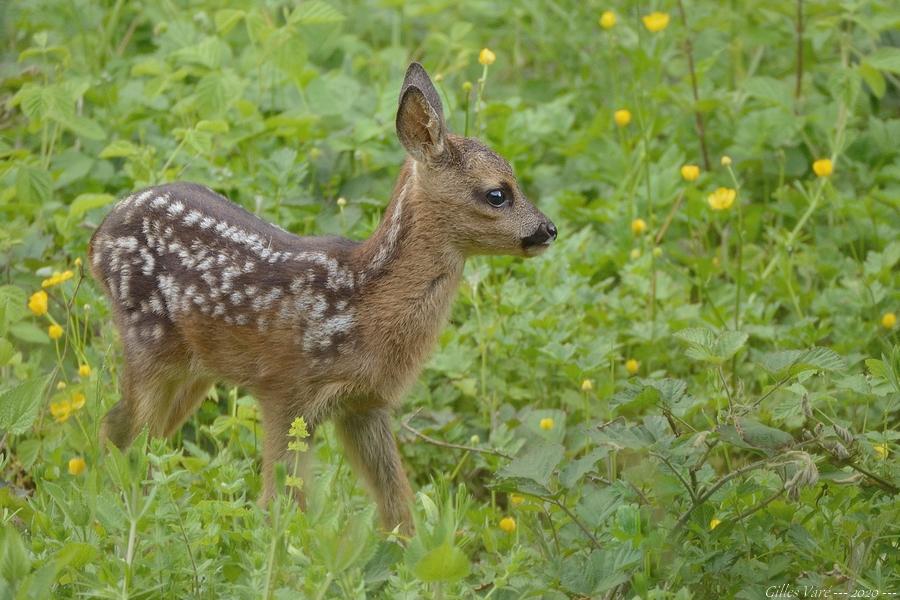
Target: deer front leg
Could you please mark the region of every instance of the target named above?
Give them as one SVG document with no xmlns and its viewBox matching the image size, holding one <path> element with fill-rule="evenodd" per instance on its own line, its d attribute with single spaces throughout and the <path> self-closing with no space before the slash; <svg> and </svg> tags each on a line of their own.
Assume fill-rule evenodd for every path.
<svg viewBox="0 0 900 600">
<path fill-rule="evenodd" d="M 411 534 L 413 530 L 409 509 L 412 493 L 402 466 L 397 446 L 390 428 L 389 411 L 382 409 L 373 409 L 348 413 L 337 419 L 336 427 L 350 462 L 369 487 L 377 503 L 382 524 L 389 531 L 399 524 L 404 534 Z"/>
</svg>

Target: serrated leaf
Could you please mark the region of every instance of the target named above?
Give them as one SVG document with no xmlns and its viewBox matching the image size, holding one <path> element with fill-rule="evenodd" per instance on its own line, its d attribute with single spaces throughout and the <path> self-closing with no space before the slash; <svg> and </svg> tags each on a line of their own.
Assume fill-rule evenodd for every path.
<svg viewBox="0 0 900 600">
<path fill-rule="evenodd" d="M 216 12 L 214 18 L 217 32 L 223 35 L 227 33 L 244 18 L 245 14 L 244 10 L 230 9 L 223 9 Z"/>
<path fill-rule="evenodd" d="M 519 478 L 533 481 L 544 487 L 548 485 L 553 472 L 564 456 L 564 450 L 561 444 L 540 442 L 526 447 L 522 453 L 511 461 L 508 465 L 501 470 L 498 476 L 502 478 Z"/>
<path fill-rule="evenodd" d="M 455 581 L 464 578 L 469 574 L 470 566 L 468 558 L 460 549 L 445 542 L 445 543 L 430 551 L 415 565 L 414 572 L 419 579 L 426 582 Z"/>
<path fill-rule="evenodd" d="M 301 4 L 293 11 L 288 19 L 289 23 L 294 24 L 313 25 L 338 23 L 342 21 L 346 18 L 341 12 L 324 2 L 317 0 L 309 1 Z"/>
<path fill-rule="evenodd" d="M 43 393 L 50 376 L 45 376 L 29 380 L 0 392 L 0 429 L 15 435 L 23 433 L 31 427 L 37 416 L 39 407 L 43 399 Z"/>
<path fill-rule="evenodd" d="M 831 349 L 822 347 L 813 347 L 806 350 L 787 350 L 764 353 L 758 355 L 756 360 L 765 370 L 774 375 L 791 376 L 807 370 L 838 371 L 846 369 L 846 364 L 843 358 Z"/>
<path fill-rule="evenodd" d="M 717 334 L 706 328 L 689 328 L 674 333 L 676 337 L 688 343 L 689 347 L 686 353 L 689 357 L 715 364 L 720 364 L 728 360 L 742 348 L 748 338 L 748 334 L 740 331 L 727 330 Z"/>
<path fill-rule="evenodd" d="M 39 205 L 44 203 L 49 200 L 52 187 L 52 182 L 50 176 L 46 170 L 26 165 L 20 165 L 16 178 L 16 195 L 22 202 Z"/>
<path fill-rule="evenodd" d="M 880 71 L 885 71 L 900 75 L 900 48 L 890 47 L 883 46 L 877 49 L 863 59 L 864 63 Z"/>
<path fill-rule="evenodd" d="M 85 193 L 87 194 L 81 194 L 75 198 L 70 206 L 69 213 L 71 217 L 76 219 L 81 217 L 84 213 L 92 209 L 108 205 L 115 200 L 115 197 L 109 194 Z"/>
<path fill-rule="evenodd" d="M 80 137 L 92 140 L 103 140 L 106 136 L 105 130 L 95 121 L 89 118 L 72 113 L 59 113 L 54 111 L 50 114 L 53 119 Z"/>
<path fill-rule="evenodd" d="M 720 425 L 717 430 L 724 440 L 740 447 L 747 447 L 766 450 L 776 450 L 791 445 L 794 441 L 793 437 L 785 431 L 764 425 L 751 419 L 741 418 L 737 420 L 738 427 L 731 425 Z"/>
</svg>

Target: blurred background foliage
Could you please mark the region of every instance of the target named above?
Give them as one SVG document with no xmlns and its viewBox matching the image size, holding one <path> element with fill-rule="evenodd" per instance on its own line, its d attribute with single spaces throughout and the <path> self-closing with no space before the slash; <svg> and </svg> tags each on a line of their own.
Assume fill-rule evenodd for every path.
<svg viewBox="0 0 900 600">
<path fill-rule="evenodd" d="M 0 480 L 0 597 L 431 597 L 762 597 L 770 584 L 898 593 L 898 411 L 900 367 L 896 320 L 900 253 L 900 8 L 890 1 L 710 2 L 269 1 L 29 0 L 0 6 L 0 270 Z M 428 367 L 398 415 L 401 450 L 416 488 L 417 535 L 410 541 L 376 531 L 371 508 L 327 427 L 319 437 L 310 508 L 302 513 L 282 499 L 266 512 L 256 507 L 260 431 L 253 401 L 236 388 L 220 385 L 175 440 L 142 440 L 126 456 L 97 447 L 98 421 L 116 399 L 120 347 L 98 288 L 80 272 L 88 238 L 116 198 L 144 186 L 177 179 L 201 182 L 294 233 L 365 237 L 375 229 L 404 155 L 393 130 L 398 89 L 409 60 L 421 60 L 437 82 L 452 131 L 480 136 L 511 161 L 526 192 L 561 228 L 558 244 L 540 259 L 487 258 L 470 261 L 452 318 Z M 733 203 L 718 211 L 708 197 L 720 186 Z"/>
</svg>

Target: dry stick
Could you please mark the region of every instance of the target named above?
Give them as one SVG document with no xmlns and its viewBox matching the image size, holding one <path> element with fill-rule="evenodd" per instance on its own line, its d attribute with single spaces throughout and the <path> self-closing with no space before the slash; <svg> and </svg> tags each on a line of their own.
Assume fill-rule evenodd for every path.
<svg viewBox="0 0 900 600">
<path fill-rule="evenodd" d="M 408 421 L 416 415 L 418 411 L 400 423 L 402 427 L 424 441 L 430 444 L 441 447 L 492 455 L 508 459 L 512 459 L 513 457 L 500 451 L 489 449 L 484 449 L 471 446 L 462 445 L 445 442 L 438 440 L 427 435 L 409 425 Z"/>
<path fill-rule="evenodd" d="M 655 239 L 655 245 L 659 245 L 672 222 L 676 213 L 683 201 L 685 193 L 683 187 L 678 197 L 669 212 Z"/>
<path fill-rule="evenodd" d="M 692 89 L 695 106 L 694 111 L 696 127 L 704 163 L 704 167 L 708 172 L 710 169 L 710 163 L 707 150 L 705 136 L 705 129 L 702 115 L 697 106 L 699 102 L 699 96 L 697 80 L 693 58 L 692 44 L 689 37 L 686 34 L 684 45 L 691 78 Z M 678 0 L 678 7 L 684 29 L 687 34 L 688 28 L 686 16 L 682 0 Z"/>
<path fill-rule="evenodd" d="M 796 34 L 797 41 L 796 52 L 796 61 L 797 65 L 796 72 L 795 97 L 795 112 L 797 111 L 798 105 L 801 98 L 803 70 L 803 5 L 802 0 L 797 0 L 797 9 Z"/>
</svg>

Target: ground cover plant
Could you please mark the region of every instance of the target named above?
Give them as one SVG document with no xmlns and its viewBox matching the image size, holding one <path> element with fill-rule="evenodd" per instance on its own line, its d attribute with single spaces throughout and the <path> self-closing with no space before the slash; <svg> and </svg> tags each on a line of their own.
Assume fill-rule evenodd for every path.
<svg viewBox="0 0 900 600">
<path fill-rule="evenodd" d="M 0 6 L 0 375 L 0 597 L 637 598 L 825 597 L 825 591 L 868 597 L 900 593 L 900 435 L 900 349 L 896 314 L 900 308 L 900 8 L 888 1 L 630 2 L 341 1 L 183 2 L 33 0 Z M 202 182 L 293 233 L 366 237 L 377 224 L 404 155 L 393 131 L 398 84 L 411 59 L 421 60 L 436 79 L 451 130 L 479 136 L 510 160 L 531 199 L 559 226 L 560 239 L 541 259 L 472 259 L 440 345 L 395 419 L 401 452 L 416 490 L 414 536 L 378 531 L 372 503 L 349 469 L 329 426 L 309 441 L 300 422 L 292 430 L 294 452 L 315 452 L 318 463 L 311 481 L 282 480 L 279 500 L 259 508 L 261 431 L 255 401 L 239 388 L 218 385 L 180 433 L 170 440 L 140 438 L 127 453 L 99 447 L 100 417 L 117 401 L 122 349 L 98 287 L 85 273 L 87 239 L 117 198 L 143 186 L 179 179 Z M 295 484 L 310 490 L 309 507 L 299 512 L 284 490 Z"/>
</svg>

